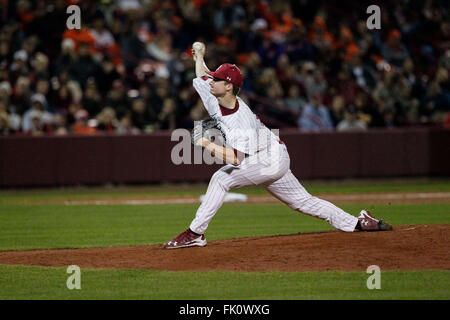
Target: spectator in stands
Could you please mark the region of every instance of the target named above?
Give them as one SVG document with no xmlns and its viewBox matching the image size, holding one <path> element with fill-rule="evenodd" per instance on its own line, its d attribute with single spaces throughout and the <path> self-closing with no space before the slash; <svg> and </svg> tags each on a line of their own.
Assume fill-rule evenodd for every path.
<svg viewBox="0 0 450 320">
<path fill-rule="evenodd" d="M 4 40 L 0 41 L 0 65 L 8 65 L 8 67 L 11 63 L 11 60 L 10 45 L 8 41 L 7 40 Z"/>
<path fill-rule="evenodd" d="M 392 69 L 388 69 L 383 73 L 379 74 L 379 80 L 378 80 L 375 88 L 372 92 L 372 96 L 375 101 L 378 105 L 382 104 L 384 100 L 389 100 L 391 103 L 393 99 L 393 90 L 395 83 L 398 78 L 395 73 Z M 382 111 L 384 110 L 379 110 Z"/>
<path fill-rule="evenodd" d="M 75 61 L 77 57 L 75 49 L 75 42 L 72 38 L 67 38 L 61 41 L 61 53 L 56 60 L 54 66 L 55 72 L 56 74 L 60 74 L 64 69 L 69 69 Z"/>
<path fill-rule="evenodd" d="M 66 113 L 67 113 L 70 105 L 74 99 L 68 87 L 69 86 L 64 85 L 59 88 L 52 96 L 53 96 L 52 103 L 54 107 L 57 112 Z"/>
<path fill-rule="evenodd" d="M 105 105 L 112 107 L 126 129 L 135 122 L 143 130 L 150 124 L 156 129 L 179 127 L 191 127 L 193 118 L 199 118 L 198 97 L 192 90 L 192 78 L 196 75 L 189 47 L 195 41 L 207 42 L 211 66 L 215 68 L 226 60 L 236 62 L 246 75 L 241 95 L 246 97 L 266 124 L 275 127 L 296 127 L 295 116 L 285 110 L 298 107 L 299 97 L 309 106 L 317 93 L 323 96 L 323 105 L 329 106 L 334 127 L 343 120 L 343 107 L 353 105 L 359 118 L 370 127 L 442 124 L 449 109 L 449 85 L 450 51 L 448 47 L 450 36 L 449 13 L 443 1 L 385 3 L 385 9 L 396 19 L 383 19 L 381 30 L 367 30 L 365 4 L 343 0 L 336 4 L 329 1 L 303 4 L 293 1 L 235 1 L 219 3 L 204 1 L 142 1 L 138 0 L 79 2 L 83 11 L 81 31 L 64 29 L 66 16 L 64 1 L 51 2 L 22 0 L 8 2 L 8 9 L 0 27 L 0 87 L 11 87 L 10 91 L 0 88 L 0 100 L 6 101 L 12 133 L 20 133 L 20 118 L 30 107 L 30 96 L 35 93 L 43 94 L 48 100 L 48 111 L 61 114 L 69 130 L 75 121 L 75 114 L 81 107 L 95 117 Z M 144 102 L 144 114 L 134 111 L 128 93 L 136 89 Z"/>
<path fill-rule="evenodd" d="M 98 90 L 102 97 L 106 97 L 111 89 L 113 84 L 115 80 L 119 80 L 121 76 L 117 70 L 110 56 L 106 55 L 103 59 L 101 63 L 101 69 L 99 73 L 99 76 L 97 84 Z"/>
<path fill-rule="evenodd" d="M 17 80 L 20 76 L 28 76 L 30 72 L 30 69 L 28 59 L 28 55 L 26 51 L 22 49 L 15 52 L 13 58 L 14 56 L 14 62 L 11 64 L 10 69 L 10 79 L 13 81 Z"/>
<path fill-rule="evenodd" d="M 286 48 L 286 52 L 291 62 L 312 61 L 314 57 L 314 50 L 312 45 L 306 38 L 306 29 L 303 23 L 299 22 L 286 36 L 287 43 Z"/>
<path fill-rule="evenodd" d="M 9 120 L 8 114 L 4 111 L 0 111 L 0 136 L 4 135 L 8 135 L 13 133 L 10 125 Z M 1 105 L 1 101 L 0 103 Z"/>
<path fill-rule="evenodd" d="M 115 132 L 118 126 L 118 122 L 114 109 L 110 107 L 105 107 L 100 113 L 97 117 L 98 124 L 97 125 L 97 130 L 99 131 L 108 132 L 110 133 Z"/>
<path fill-rule="evenodd" d="M 101 96 L 98 91 L 97 89 L 97 85 L 94 79 L 90 78 L 87 83 L 86 88 L 84 91 L 83 98 L 83 106 L 86 111 L 88 111 L 89 115 L 93 117 L 97 116 L 100 112 L 102 108 L 102 101 Z"/>
<path fill-rule="evenodd" d="M 88 121 L 89 119 L 89 115 L 87 111 L 83 109 L 79 109 L 75 114 L 75 122 L 72 126 L 72 131 L 74 134 L 81 135 L 93 135 L 97 133 L 97 128 L 96 130 L 95 126 L 89 125 Z"/>
<path fill-rule="evenodd" d="M 49 112 L 45 110 L 47 106 L 47 101 L 44 95 L 40 93 L 35 93 L 37 94 L 32 95 L 30 100 L 31 104 L 31 108 L 24 113 L 22 120 L 22 131 L 25 132 L 30 132 L 30 131 L 34 133 L 47 131 L 47 127 L 52 121 L 53 115 Z"/>
<path fill-rule="evenodd" d="M 12 134 L 20 132 L 21 128 L 21 116 L 15 112 L 14 107 L 9 103 L 10 99 L 9 98 L 11 94 L 11 88 L 8 82 L 4 81 L 0 83 L 0 111 L 6 114 L 8 118 L 8 122 L 9 130 L 3 132 L 5 133 Z"/>
<path fill-rule="evenodd" d="M 11 93 L 12 93 L 12 89 L 10 83 L 7 81 L 3 81 L 1 82 L 0 83 L 0 102 L 2 102 L 7 106 L 9 105 Z"/>
<path fill-rule="evenodd" d="M 115 46 L 115 40 L 112 34 L 109 30 L 105 28 L 105 18 L 102 12 L 98 11 L 93 22 L 93 27 L 90 31 L 90 33 L 94 39 L 94 43 L 93 44 L 95 52 L 98 52 L 103 54 L 108 52 L 110 50 Z"/>
<path fill-rule="evenodd" d="M 79 84 L 75 81 L 69 78 L 69 73 L 66 69 L 62 69 L 59 73 L 57 77 L 53 77 L 51 80 L 51 90 L 52 104 L 56 111 L 63 113 L 67 113 L 69 107 L 72 102 L 76 101 L 78 102 L 82 100 L 83 93 Z"/>
<path fill-rule="evenodd" d="M 282 44 L 276 42 L 271 39 L 270 34 L 266 34 L 260 46 L 257 50 L 260 57 L 263 65 L 269 67 L 273 68 L 277 65 L 279 57 L 283 54 L 284 50 Z"/>
<path fill-rule="evenodd" d="M 150 132 L 154 130 L 154 125 L 153 118 L 149 111 L 149 109 L 145 102 L 145 101 L 142 97 L 138 97 L 133 99 L 132 103 L 131 118 L 133 127 L 145 132 Z"/>
<path fill-rule="evenodd" d="M 138 128 L 134 127 L 132 121 L 131 116 L 130 114 L 126 114 L 119 120 L 116 132 L 120 134 L 139 134 L 140 132 L 140 130 Z"/>
<path fill-rule="evenodd" d="M 338 127 L 336 126 L 344 119 L 345 107 L 345 101 L 343 96 L 341 95 L 334 95 L 332 101 L 331 100 L 331 105 L 329 109 L 330 111 L 330 116 L 332 120 L 333 124 L 334 127 Z"/>
<path fill-rule="evenodd" d="M 141 34 L 140 30 L 141 22 L 137 20 L 131 21 L 127 20 L 121 34 L 121 45 L 122 55 L 124 62 L 125 71 L 129 73 L 133 72 L 138 65 L 140 60 L 147 58 L 148 54 L 145 47 L 145 44 L 139 36 Z"/>
<path fill-rule="evenodd" d="M 100 67 L 97 63 L 93 58 L 90 51 L 90 44 L 86 42 L 80 42 L 77 57 L 75 61 L 72 65 L 70 69 L 70 75 L 73 79 L 77 81 L 81 88 L 85 88 L 87 81 L 91 77 L 98 81 L 100 74 Z"/>
<path fill-rule="evenodd" d="M 192 121 L 198 121 L 203 120 L 208 118 L 209 116 L 202 103 L 201 100 L 197 100 L 197 102 L 191 110 L 190 115 L 190 119 L 191 117 Z"/>
<path fill-rule="evenodd" d="M 130 106 L 129 101 L 126 94 L 126 89 L 124 84 L 122 80 L 118 79 L 113 82 L 112 87 L 107 96 L 105 103 L 110 106 L 115 110 L 117 117 L 121 118 L 124 115 L 130 110 Z"/>
<path fill-rule="evenodd" d="M 397 126 L 398 125 L 396 120 L 395 117 L 395 112 L 394 108 L 390 107 L 386 107 L 382 112 L 383 120 L 383 126 L 386 128 L 393 128 Z"/>
<path fill-rule="evenodd" d="M 366 122 L 362 121 L 363 120 L 358 119 L 357 112 L 356 108 L 354 106 L 350 106 L 345 111 L 344 115 L 344 119 L 340 122 L 338 123 L 337 128 L 336 126 L 337 131 L 357 131 L 366 130 L 367 126 Z"/>
<path fill-rule="evenodd" d="M 404 60 L 403 66 L 401 72 L 403 80 L 404 79 L 405 79 L 407 86 L 411 88 L 415 85 L 416 81 L 416 76 L 414 73 L 414 63 L 412 59 L 408 58 Z"/>
<path fill-rule="evenodd" d="M 82 46 L 86 47 L 87 48 L 81 50 L 85 50 L 88 52 L 93 52 L 95 40 L 89 29 L 83 26 L 82 25 L 81 29 L 67 29 L 62 36 L 62 40 L 69 39 L 73 40 L 75 52 L 79 52 Z M 87 55 L 85 54 L 83 53 L 83 55 Z"/>
<path fill-rule="evenodd" d="M 43 95 L 47 98 L 49 95 L 50 88 L 50 84 L 48 80 L 45 78 L 38 78 L 35 85 L 35 93 L 39 93 Z"/>
<path fill-rule="evenodd" d="M 288 90 L 288 94 L 287 98 L 284 99 L 284 103 L 296 117 L 294 118 L 298 118 L 300 116 L 302 108 L 306 104 L 306 100 L 301 96 L 300 85 L 294 83 L 290 86 Z"/>
<path fill-rule="evenodd" d="M 355 52 L 351 57 L 348 63 L 348 73 L 351 74 L 352 78 L 362 89 L 366 91 L 373 90 L 376 84 L 376 81 L 372 74 L 373 72 L 365 65 L 362 62 L 359 54 Z"/>
<path fill-rule="evenodd" d="M 410 56 L 408 51 L 401 41 L 401 34 L 399 30 L 394 29 L 389 32 L 387 42 L 383 44 L 382 50 L 382 54 L 385 59 L 396 67 L 401 68 L 405 60 Z"/>
<path fill-rule="evenodd" d="M 7 135 L 15 133 L 15 129 L 11 123 L 10 115 L 8 113 L 7 102 L 4 100 L 0 99 L 0 135 Z"/>
<path fill-rule="evenodd" d="M 450 85 L 449 70 L 448 68 L 440 67 L 437 71 L 434 79 L 430 86 L 430 91 L 433 90 L 429 95 L 434 100 L 436 112 L 440 114 L 436 117 L 442 117 L 442 113 L 447 113 L 450 109 Z"/>
<path fill-rule="evenodd" d="M 65 116 L 60 114 L 55 114 L 53 117 L 53 119 L 51 125 L 51 133 L 55 135 L 61 136 L 62 135 L 67 135 L 68 133 L 67 125 Z"/>
<path fill-rule="evenodd" d="M 30 79 L 24 76 L 20 76 L 17 80 L 13 90 L 13 94 L 11 96 L 11 103 L 13 107 L 13 112 L 17 113 L 17 114 L 21 115 L 29 108 L 29 104 L 31 95 L 30 84 Z"/>
<path fill-rule="evenodd" d="M 43 119 L 43 115 L 41 111 L 35 110 L 31 110 L 27 117 L 29 120 L 29 125 L 26 131 L 22 129 L 22 131 L 26 134 L 28 134 L 34 136 L 40 136 L 45 134 L 43 133 L 49 133 L 48 126 L 44 123 Z"/>
<path fill-rule="evenodd" d="M 49 60 L 47 56 L 41 52 L 39 52 L 35 54 L 34 58 L 31 63 L 33 68 L 34 76 L 37 79 L 48 79 L 50 78 L 49 67 Z"/>
<path fill-rule="evenodd" d="M 164 80 L 160 79 L 162 80 L 159 80 L 150 97 L 150 105 L 149 112 L 152 118 L 156 121 L 163 108 L 164 101 L 169 98 L 169 85 L 168 81 Z"/>
<path fill-rule="evenodd" d="M 405 78 L 401 77 L 399 82 L 395 86 L 396 93 L 394 96 L 394 104 L 395 112 L 399 121 L 399 123 L 404 125 L 409 124 L 417 124 L 419 119 L 419 101 L 411 95 L 411 88 L 408 84 Z"/>
<path fill-rule="evenodd" d="M 302 72 L 299 77 L 302 84 L 306 91 L 307 97 L 309 98 L 318 94 L 322 96 L 325 92 L 328 86 L 327 82 L 322 73 L 313 62 L 307 61 L 302 66 Z"/>
<path fill-rule="evenodd" d="M 175 130 L 176 128 L 176 104 L 175 100 L 171 98 L 168 98 L 164 100 L 162 109 L 158 116 L 157 128 L 161 130 Z"/>
<path fill-rule="evenodd" d="M 329 32 L 328 33 L 326 22 L 323 16 L 317 15 L 315 18 L 309 34 L 308 39 L 317 50 L 323 53 L 332 49 L 335 44 L 334 36 Z"/>
<path fill-rule="evenodd" d="M 153 58 L 158 61 L 165 62 L 169 62 L 173 58 L 172 51 L 172 39 L 169 32 L 169 25 L 170 21 L 160 18 L 155 21 L 157 26 L 157 30 L 152 39 L 148 44 L 146 48 L 149 55 Z"/>
<path fill-rule="evenodd" d="M 298 121 L 298 126 L 301 131 L 326 131 L 334 129 L 330 114 L 329 109 L 321 103 L 321 97 L 318 93 L 311 98 L 311 102 L 304 106 L 300 117 Z"/>
</svg>

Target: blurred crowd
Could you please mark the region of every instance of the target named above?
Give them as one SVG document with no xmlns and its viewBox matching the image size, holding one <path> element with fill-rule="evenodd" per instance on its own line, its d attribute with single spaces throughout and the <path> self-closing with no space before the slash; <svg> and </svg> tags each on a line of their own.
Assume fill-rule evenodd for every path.
<svg viewBox="0 0 450 320">
<path fill-rule="evenodd" d="M 450 126 L 450 28 L 448 2 L 444 0 L 396 0 L 380 2 L 381 14 L 381 30 L 368 30 L 366 8 L 378 1 L 262 0 L 109 0 L 87 1 L 65 0 L 2 0 L 0 8 L 0 134 L 40 135 L 45 134 L 95 134 L 106 132 L 139 134 L 179 128 L 192 128 L 194 121 L 208 117 L 192 85 L 196 70 L 190 52 L 193 41 L 204 41 L 207 46 L 206 62 L 212 70 L 225 62 L 237 63 L 244 74 L 244 84 L 240 95 L 269 128 L 298 128 L 304 131 L 329 130 L 364 130 L 374 127 L 399 127 L 423 125 Z M 81 7 L 81 30 L 69 30 L 66 25 L 69 15 L 66 10 L 71 3 Z"/>
</svg>

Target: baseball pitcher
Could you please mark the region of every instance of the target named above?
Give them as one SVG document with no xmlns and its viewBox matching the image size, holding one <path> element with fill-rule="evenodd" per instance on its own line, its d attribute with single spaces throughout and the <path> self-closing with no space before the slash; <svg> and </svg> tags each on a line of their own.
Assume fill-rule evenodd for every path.
<svg viewBox="0 0 450 320">
<path fill-rule="evenodd" d="M 215 172 L 211 179 L 205 196 L 189 228 L 170 241 L 164 244 L 164 248 L 170 249 L 200 246 L 205 246 L 207 242 L 204 234 L 210 222 L 223 203 L 225 196 L 230 189 L 253 185 L 263 186 L 270 193 L 293 209 L 306 214 L 325 220 L 334 227 L 345 232 L 362 231 L 382 231 L 393 230 L 390 225 L 373 217 L 368 211 L 362 210 L 358 217 L 353 216 L 329 202 L 313 196 L 307 192 L 290 170 L 290 160 L 286 145 L 265 126 L 238 95 L 243 82 L 243 77 L 239 68 L 233 64 L 224 64 L 220 66 L 213 72 L 208 69 L 204 60 L 206 49 L 203 43 L 195 42 L 192 51 L 197 77 L 193 80 L 193 84 L 210 116 L 223 136 L 224 144 L 214 142 L 201 132 L 204 126 L 198 125 L 194 128 L 192 138 L 194 145 L 204 147 L 215 157 L 225 162 L 225 166 Z"/>
</svg>

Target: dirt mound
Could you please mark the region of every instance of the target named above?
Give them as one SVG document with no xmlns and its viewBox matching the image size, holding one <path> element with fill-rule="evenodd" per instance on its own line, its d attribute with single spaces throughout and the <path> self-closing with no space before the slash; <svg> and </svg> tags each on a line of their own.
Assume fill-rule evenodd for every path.
<svg viewBox="0 0 450 320">
<path fill-rule="evenodd" d="M 362 232 L 346 233 L 338 231 L 272 236 L 210 241 L 206 247 L 170 250 L 165 250 L 159 245 L 126 247 L 75 249 L 13 251 L 0 251 L 0 264 L 52 266 L 67 266 L 72 264 L 87 268 L 137 268 L 167 270 L 214 270 L 249 271 L 305 271 L 346 270 L 365 271 L 369 265 L 377 265 L 383 270 L 450 269 L 450 251 L 449 238 L 450 224 L 412 225 L 394 226 L 394 231 L 369 233 Z"/>
</svg>

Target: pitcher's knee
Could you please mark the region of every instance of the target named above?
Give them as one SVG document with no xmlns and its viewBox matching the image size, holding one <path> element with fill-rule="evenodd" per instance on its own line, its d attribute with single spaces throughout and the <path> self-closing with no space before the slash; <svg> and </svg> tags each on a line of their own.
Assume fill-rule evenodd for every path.
<svg viewBox="0 0 450 320">
<path fill-rule="evenodd" d="M 220 170 L 214 173 L 211 179 L 210 184 L 216 184 L 226 191 L 229 191 L 230 187 L 228 181 L 228 174 Z"/>
<path fill-rule="evenodd" d="M 310 195 L 309 195 L 297 200 L 290 204 L 289 205 L 292 209 L 297 210 L 298 210 L 305 213 L 309 213 L 310 209 L 314 204 L 316 202 L 316 198 Z"/>
</svg>

